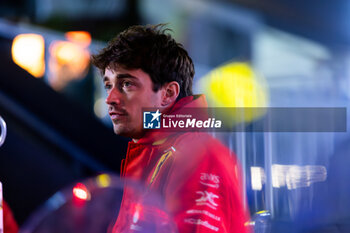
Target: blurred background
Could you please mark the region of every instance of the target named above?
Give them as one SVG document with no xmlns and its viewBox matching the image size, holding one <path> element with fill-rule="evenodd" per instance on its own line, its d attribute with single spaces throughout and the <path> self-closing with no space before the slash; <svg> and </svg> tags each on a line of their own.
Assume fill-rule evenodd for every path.
<svg viewBox="0 0 350 233">
<path fill-rule="evenodd" d="M 114 135 L 104 101 L 105 95 L 99 73 L 90 63 L 90 55 L 99 51 L 115 35 L 131 25 L 166 23 L 173 31 L 173 35 L 189 52 L 194 61 L 196 72 L 194 84 L 195 93 L 205 93 L 211 106 L 230 107 L 349 107 L 350 94 L 350 2 L 346 0 L 331 1 L 271 0 L 103 0 L 1 0 L 0 8 L 0 114 L 7 123 L 8 135 L 4 144 L 0 149 L 0 180 L 3 184 L 4 197 L 11 207 L 19 224 L 23 224 L 29 215 L 57 191 L 78 180 L 105 172 L 119 173 L 120 162 L 126 151 L 127 139 Z M 245 131 L 215 135 L 236 152 L 243 166 L 244 178 L 248 207 L 253 218 L 250 224 L 264 232 L 350 232 L 350 186 L 346 180 L 350 173 L 350 135 L 344 132 L 253 132 Z M 260 115 L 245 120 L 251 122 L 259 120 Z"/>
</svg>

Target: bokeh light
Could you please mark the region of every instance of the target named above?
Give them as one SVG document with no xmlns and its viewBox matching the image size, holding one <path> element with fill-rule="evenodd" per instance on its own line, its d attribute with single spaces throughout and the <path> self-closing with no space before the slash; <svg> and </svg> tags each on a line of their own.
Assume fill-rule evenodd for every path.
<svg viewBox="0 0 350 233">
<path fill-rule="evenodd" d="M 85 31 L 70 31 L 65 33 L 65 37 L 70 41 L 81 45 L 81 46 L 85 48 L 89 46 L 90 45 L 92 40 L 91 37 L 90 33 Z"/>
<path fill-rule="evenodd" d="M 110 186 L 111 180 L 109 175 L 105 174 L 100 174 L 102 175 L 98 175 L 96 179 L 97 183 L 99 187 L 106 187 Z"/>
<path fill-rule="evenodd" d="M 88 50 L 80 45 L 76 43 L 68 41 L 54 41 L 50 46 L 50 52 L 49 67 L 50 71 L 49 80 L 51 86 L 56 90 L 60 90 L 64 88 L 70 81 L 84 78 L 88 71 L 90 59 L 90 54 Z"/>
<path fill-rule="evenodd" d="M 108 112 L 108 108 L 105 102 L 104 98 L 100 98 L 96 100 L 94 104 L 94 112 L 96 116 L 100 118 L 105 118 L 103 117 L 107 116 Z"/>
<path fill-rule="evenodd" d="M 90 193 L 84 184 L 80 183 L 77 183 L 73 189 L 73 193 L 74 197 L 78 198 L 78 199 L 86 201 L 86 200 L 90 200 L 91 195 L 90 194 Z"/>
<path fill-rule="evenodd" d="M 45 72 L 45 63 L 44 58 L 45 46 L 44 39 L 41 35 L 35 34 L 20 34 L 15 37 L 13 41 L 11 50 L 12 56 L 13 61 L 19 66 L 24 69 L 32 75 L 37 78 L 42 77 Z"/>
<path fill-rule="evenodd" d="M 223 116 L 228 121 L 235 119 L 235 122 L 249 122 L 265 114 L 263 107 L 268 107 L 268 92 L 263 78 L 257 76 L 248 63 L 238 62 L 233 62 L 221 66 L 213 70 L 205 76 L 199 81 L 200 88 L 207 96 L 209 106 L 215 107 L 236 108 L 246 108 L 243 117 L 235 111 L 232 111 L 231 116 Z M 238 112 L 242 114 L 242 111 Z"/>
</svg>

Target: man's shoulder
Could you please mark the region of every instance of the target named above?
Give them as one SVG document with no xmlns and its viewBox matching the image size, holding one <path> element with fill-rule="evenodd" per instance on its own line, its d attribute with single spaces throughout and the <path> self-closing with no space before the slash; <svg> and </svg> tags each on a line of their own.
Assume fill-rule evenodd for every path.
<svg viewBox="0 0 350 233">
<path fill-rule="evenodd" d="M 218 140 L 210 135 L 206 133 L 186 133 L 179 136 L 174 142 L 174 147 L 176 150 L 175 157 L 176 165 L 187 168 L 191 171 L 198 171 L 209 172 L 226 173 L 230 172 L 234 170 L 237 164 L 237 160 L 235 154 Z"/>
<path fill-rule="evenodd" d="M 240 187 L 241 187 L 240 180 L 241 169 L 234 153 L 231 151 L 218 140 L 207 134 L 184 134 L 180 136 L 174 144 L 176 150 L 169 175 L 168 191 L 171 193 L 177 190 L 203 190 L 219 192 L 226 198 L 234 192 L 235 194 Z"/>
<path fill-rule="evenodd" d="M 202 152 L 202 153 L 214 155 L 219 154 L 222 156 L 234 156 L 233 152 L 217 139 L 207 133 L 198 133 L 188 132 L 190 133 L 185 133 L 178 136 L 176 138 L 173 143 L 175 147 L 177 147 L 183 151 L 194 153 L 195 152 Z"/>
</svg>

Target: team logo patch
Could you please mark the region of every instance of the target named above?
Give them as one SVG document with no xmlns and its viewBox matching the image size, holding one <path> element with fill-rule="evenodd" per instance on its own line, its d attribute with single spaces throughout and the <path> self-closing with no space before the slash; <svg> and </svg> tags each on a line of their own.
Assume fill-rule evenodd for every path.
<svg viewBox="0 0 350 233">
<path fill-rule="evenodd" d="M 143 128 L 146 129 L 159 129 L 161 126 L 161 114 L 158 109 L 156 112 L 146 112 L 148 111 L 143 112 Z"/>
<path fill-rule="evenodd" d="M 200 198 L 196 199 L 196 204 L 197 206 L 204 205 L 208 206 L 213 209 L 216 210 L 218 206 L 218 205 L 215 201 L 215 199 L 219 199 L 219 196 L 211 192 L 205 191 L 197 191 L 196 193 L 200 195 Z"/>
</svg>

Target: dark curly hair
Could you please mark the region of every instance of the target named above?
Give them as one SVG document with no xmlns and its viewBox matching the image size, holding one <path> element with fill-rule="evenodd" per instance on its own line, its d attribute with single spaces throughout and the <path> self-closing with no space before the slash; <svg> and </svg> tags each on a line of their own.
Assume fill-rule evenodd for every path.
<svg viewBox="0 0 350 233">
<path fill-rule="evenodd" d="M 177 43 L 168 32 L 171 29 L 165 28 L 164 24 L 157 25 L 137 26 L 132 26 L 119 34 L 109 42 L 107 47 L 103 49 L 100 53 L 92 56 L 92 62 L 103 74 L 106 68 L 115 69 L 117 65 L 127 69 L 140 69 L 149 74 L 153 83 L 153 91 L 158 91 L 163 85 L 172 81 L 177 81 L 180 87 L 180 92 L 177 99 L 187 96 L 192 95 L 192 81 L 195 73 L 193 63 L 187 52 L 180 43 Z"/>
</svg>

